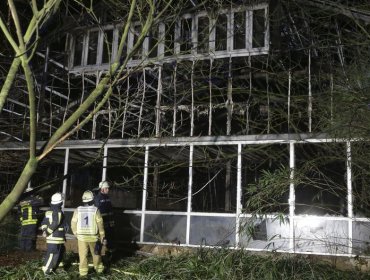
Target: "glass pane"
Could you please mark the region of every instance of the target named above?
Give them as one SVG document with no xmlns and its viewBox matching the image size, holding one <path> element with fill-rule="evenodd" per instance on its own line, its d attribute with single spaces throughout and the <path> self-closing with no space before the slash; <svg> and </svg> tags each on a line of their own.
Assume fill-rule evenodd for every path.
<svg viewBox="0 0 370 280">
<path fill-rule="evenodd" d="M 242 12 L 234 13 L 234 29 L 233 36 L 234 44 L 233 48 L 236 49 L 245 49 L 246 29 L 246 11 Z"/>
<path fill-rule="evenodd" d="M 116 218 L 115 221 L 115 234 L 116 242 L 125 243 L 125 248 L 128 248 L 131 246 L 135 246 L 135 242 L 140 240 L 141 215 L 142 214 L 122 214 L 122 210 L 121 213 L 115 213 Z M 135 250 L 136 252 L 137 248 L 130 248 Z"/>
<path fill-rule="evenodd" d="M 103 50 L 102 59 L 102 63 L 110 63 L 110 62 L 112 58 L 112 50 L 113 34 L 113 30 L 106 30 L 105 32 L 104 30 L 103 45 Z"/>
<path fill-rule="evenodd" d="M 369 255 L 370 253 L 370 244 L 369 240 L 370 234 L 370 223 L 368 222 L 353 222 L 352 226 L 353 230 L 353 235 L 352 239 L 353 245 L 353 254 L 360 255 Z"/>
<path fill-rule="evenodd" d="M 178 215 L 157 215 L 145 214 L 144 239 L 145 242 L 153 242 L 168 243 L 177 244 L 177 245 L 186 243 L 186 216 Z"/>
<path fill-rule="evenodd" d="M 79 66 L 83 63 L 82 62 L 83 46 L 84 34 L 82 33 L 75 35 L 75 46 L 74 51 L 73 66 Z"/>
<path fill-rule="evenodd" d="M 141 209 L 142 205 L 143 179 L 144 164 L 145 150 L 141 148 L 108 148 L 107 169 L 106 178 L 114 187 L 110 192 L 111 201 L 114 207 L 126 209 Z"/>
<path fill-rule="evenodd" d="M 192 210 L 196 212 L 235 212 L 236 202 L 236 190 L 237 168 L 237 146 L 200 146 L 194 148 L 193 165 L 193 179 L 192 202 Z"/>
<path fill-rule="evenodd" d="M 148 193 L 147 198 L 147 210 L 162 210 L 183 211 L 187 210 L 188 193 L 189 161 L 189 147 L 158 147 L 150 150 L 149 157 L 149 164 L 147 189 Z"/>
<path fill-rule="evenodd" d="M 235 245 L 235 217 L 210 217 L 192 216 L 190 223 L 190 244 L 197 245 L 219 246 L 223 246 L 227 247 Z"/>
<path fill-rule="evenodd" d="M 295 250 L 298 252 L 312 252 L 319 253 L 342 254 L 348 253 L 348 221 L 335 221 L 325 220 L 318 218 L 304 217 L 304 218 L 295 220 L 294 224 L 295 240 Z"/>
<path fill-rule="evenodd" d="M 242 246 L 248 248 L 258 249 L 277 250 L 288 250 L 290 237 L 289 236 L 289 222 L 283 217 L 280 219 L 274 219 L 252 218 L 245 218 L 241 219 L 240 232 L 240 241 Z"/>
<path fill-rule="evenodd" d="M 353 201 L 353 209 L 355 217 L 370 217 L 370 190 L 369 186 L 370 178 L 370 164 L 369 160 L 370 156 L 370 147 L 368 143 L 364 142 L 356 142 L 351 144 L 352 162 L 352 179 Z"/>
<path fill-rule="evenodd" d="M 197 52 L 200 53 L 208 53 L 209 49 L 209 18 L 207 17 L 199 17 L 198 20 L 198 39 Z"/>
<path fill-rule="evenodd" d="M 98 185 L 102 178 L 102 173 L 103 149 L 71 149 L 69 155 L 68 176 L 68 180 L 65 207 L 76 207 L 82 205 L 82 200 L 81 202 L 82 195 L 85 190 L 97 190 Z"/>
<path fill-rule="evenodd" d="M 265 45 L 265 35 L 266 31 L 265 14 L 265 9 L 260 9 L 258 10 L 253 10 L 253 30 L 252 37 L 253 35 L 252 43 L 252 47 L 255 48 L 260 47 L 264 47 Z"/>
<path fill-rule="evenodd" d="M 190 53 L 192 46 L 192 19 L 190 18 L 186 19 L 181 20 L 181 24 L 180 43 L 180 48 L 181 54 L 186 54 Z"/>
<path fill-rule="evenodd" d="M 297 214 L 326 215 L 337 216 L 347 216 L 347 197 L 346 174 L 346 157 L 344 144 L 339 143 L 315 144 L 306 144 L 299 144 L 295 145 L 296 164 L 295 174 L 296 192 L 295 190 L 296 202 L 295 210 Z"/>
<path fill-rule="evenodd" d="M 99 33 L 98 31 L 94 31 L 89 33 L 89 38 L 88 53 L 88 57 L 87 64 L 90 65 L 95 65 L 97 62 L 97 53 L 98 43 Z"/>
<path fill-rule="evenodd" d="M 228 26 L 227 15 L 225 14 L 219 14 L 216 20 L 215 40 L 215 47 L 216 51 L 220 51 L 228 49 L 227 48 L 227 30 Z"/>
</svg>

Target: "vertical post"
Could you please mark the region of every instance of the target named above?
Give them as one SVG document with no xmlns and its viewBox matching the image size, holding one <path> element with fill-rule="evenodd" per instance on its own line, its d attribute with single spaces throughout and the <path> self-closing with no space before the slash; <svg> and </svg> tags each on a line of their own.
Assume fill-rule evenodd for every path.
<svg viewBox="0 0 370 280">
<path fill-rule="evenodd" d="M 105 144 L 104 148 L 103 161 L 102 179 L 102 181 L 105 181 L 106 179 L 107 164 L 108 154 L 108 148 Z"/>
<path fill-rule="evenodd" d="M 347 158 L 346 163 L 347 183 L 347 200 L 348 206 L 347 204 L 348 214 L 348 237 L 349 239 L 348 254 L 352 254 L 353 238 L 353 230 L 352 232 L 353 226 L 353 213 L 352 182 L 352 163 L 351 146 L 351 142 L 347 140 L 346 145 L 346 154 Z"/>
<path fill-rule="evenodd" d="M 146 146 L 145 149 L 145 156 L 144 169 L 143 188 L 142 204 L 141 217 L 140 237 L 140 242 L 143 242 L 144 240 L 145 220 L 146 203 L 147 193 L 147 186 L 148 168 L 149 148 L 149 146 Z"/>
<path fill-rule="evenodd" d="M 138 124 L 138 132 L 137 136 L 140 137 L 141 133 L 141 126 L 143 111 L 144 104 L 145 100 L 146 90 L 146 70 L 144 67 L 143 72 L 143 86 L 142 97 L 140 106 L 140 110 Z"/>
<path fill-rule="evenodd" d="M 190 111 L 191 116 L 190 121 L 191 121 L 190 128 L 190 136 L 193 136 L 194 130 L 194 71 L 195 63 L 194 59 L 192 63 L 191 74 L 191 113 Z"/>
<path fill-rule="evenodd" d="M 271 125 L 271 117 L 270 110 L 271 112 L 270 103 L 269 85 L 269 80 L 268 71 L 266 71 L 265 77 L 266 81 L 266 85 L 267 103 L 267 131 L 268 135 L 270 133 Z M 267 65 L 268 67 L 268 64 Z"/>
<path fill-rule="evenodd" d="M 241 185 L 242 171 L 242 145 L 238 143 L 237 167 L 237 180 L 236 207 L 236 235 L 236 248 L 240 247 L 240 216 L 242 212 L 242 205 L 241 201 L 242 197 L 242 193 L 241 189 L 242 189 Z"/>
<path fill-rule="evenodd" d="M 212 133 L 212 72 L 213 62 L 213 58 L 211 58 L 210 61 L 209 78 L 209 117 L 208 132 L 209 137 Z"/>
<path fill-rule="evenodd" d="M 290 171 L 290 175 L 289 202 L 289 225 L 290 239 L 289 246 L 290 252 L 294 253 L 295 249 L 294 243 L 295 241 L 294 230 L 294 226 L 295 204 L 295 188 L 294 184 L 295 156 L 295 147 L 293 142 L 289 142 L 290 154 L 290 158 L 289 163 Z"/>
<path fill-rule="evenodd" d="M 172 136 L 175 136 L 176 134 L 176 127 L 177 115 L 176 117 L 177 111 L 177 64 L 176 62 L 174 70 L 173 87 L 174 96 L 173 98 L 174 102 L 173 107 L 173 123 L 172 132 Z"/>
<path fill-rule="evenodd" d="M 308 129 L 311 134 L 312 130 L 312 95 L 311 78 L 311 50 L 309 50 L 309 54 L 308 60 L 309 58 L 308 65 Z"/>
<path fill-rule="evenodd" d="M 63 183 L 62 192 L 64 196 L 64 198 L 62 207 L 64 210 L 65 204 L 66 195 L 67 183 L 67 179 L 66 175 L 68 174 L 68 170 L 69 152 L 69 148 L 66 148 L 65 151 L 64 168 L 64 176 Z"/>
<path fill-rule="evenodd" d="M 130 82 L 130 78 L 128 76 L 127 81 L 126 99 L 124 109 L 122 120 L 122 125 L 121 136 L 123 139 L 124 135 L 125 125 L 126 121 L 126 117 L 129 105 Z"/>
<path fill-rule="evenodd" d="M 330 121 L 332 125 L 333 123 L 333 94 L 334 86 L 333 75 L 331 72 L 330 77 Z"/>
<path fill-rule="evenodd" d="M 158 137 L 160 136 L 160 129 L 161 111 L 160 106 L 161 102 L 162 88 L 162 66 L 159 66 L 158 71 L 158 81 L 157 92 L 156 111 L 156 121 L 155 125 L 156 129 L 155 136 Z"/>
<path fill-rule="evenodd" d="M 233 109 L 233 105 L 232 94 L 233 88 L 232 81 L 233 83 L 232 76 L 232 59 L 230 55 L 229 59 L 228 78 L 227 97 L 226 107 L 227 111 L 227 116 L 226 131 L 226 135 L 230 135 L 231 133 L 231 126 Z"/>
<path fill-rule="evenodd" d="M 193 158 L 194 148 L 193 144 L 190 144 L 189 157 L 189 170 L 188 189 L 188 196 L 187 211 L 187 215 L 186 234 L 186 245 L 189 245 L 190 243 L 190 223 L 191 215 L 192 195 L 193 175 Z"/>
<path fill-rule="evenodd" d="M 291 70 L 289 70 L 288 77 L 288 108 L 287 107 L 288 114 L 287 119 L 288 117 L 288 133 L 292 132 L 290 131 L 291 123 L 291 115 L 290 117 L 291 113 L 290 111 L 291 109 L 291 81 L 292 79 Z"/>
</svg>

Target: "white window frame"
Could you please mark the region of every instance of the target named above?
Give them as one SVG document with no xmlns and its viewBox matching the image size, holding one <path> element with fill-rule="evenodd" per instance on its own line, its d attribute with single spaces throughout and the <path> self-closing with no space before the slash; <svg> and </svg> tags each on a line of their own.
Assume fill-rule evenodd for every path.
<svg viewBox="0 0 370 280">
<path fill-rule="evenodd" d="M 144 39 L 139 60 L 131 58 L 128 63 L 128 67 L 133 67 L 143 62 L 160 64 L 178 59 L 185 60 L 187 59 L 192 60 L 205 59 L 210 57 L 215 58 L 234 57 L 267 54 L 269 50 L 269 43 L 270 37 L 269 30 L 268 3 L 262 3 L 257 5 L 245 6 L 229 9 L 220 9 L 217 14 L 225 14 L 227 17 L 227 43 L 226 50 L 218 51 L 215 50 L 216 30 L 216 19 L 210 16 L 206 11 L 202 11 L 192 14 L 184 14 L 175 22 L 174 35 L 175 39 L 173 43 L 174 46 L 173 55 L 165 57 L 165 39 L 166 29 L 165 22 L 160 22 L 157 27 L 158 37 L 157 56 L 149 59 L 149 38 Z M 103 33 L 107 30 L 113 29 L 112 55 L 111 60 L 116 56 L 119 42 L 119 28 L 122 28 L 122 24 L 116 25 L 111 24 L 102 28 L 96 27 L 86 30 L 84 36 L 81 65 L 73 65 L 74 56 L 76 44 L 76 35 L 73 35 L 71 56 L 69 63 L 71 71 L 88 70 L 103 70 L 107 68 L 107 63 L 102 64 L 102 60 L 103 44 L 104 40 Z M 253 12 L 256 10 L 264 10 L 265 16 L 265 25 L 264 47 L 253 48 Z M 235 50 L 233 46 L 234 40 L 234 14 L 237 12 L 245 12 L 245 31 L 245 48 Z M 199 26 L 198 22 L 200 17 L 208 17 L 209 21 L 209 25 L 208 52 L 202 53 L 198 53 L 198 30 Z M 190 53 L 185 54 L 181 54 L 181 45 L 179 41 L 181 34 L 181 30 L 182 20 L 191 19 L 191 48 Z M 96 64 L 92 65 L 87 65 L 90 33 L 99 30 Z M 131 52 L 134 42 L 134 28 L 140 25 L 137 21 L 131 25 L 128 35 L 127 44 L 127 51 Z"/>
</svg>

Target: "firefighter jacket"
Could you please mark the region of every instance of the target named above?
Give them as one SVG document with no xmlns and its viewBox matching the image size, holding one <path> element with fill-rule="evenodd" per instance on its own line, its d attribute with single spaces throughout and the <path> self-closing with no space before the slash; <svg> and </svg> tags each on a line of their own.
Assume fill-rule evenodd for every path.
<svg viewBox="0 0 370 280">
<path fill-rule="evenodd" d="M 61 205 L 51 205 L 51 206 L 50 210 L 46 211 L 45 216 L 45 217 L 42 222 L 41 228 L 46 234 L 46 242 L 52 244 L 61 244 L 65 243 L 65 240 L 66 226 L 64 214 L 61 209 Z"/>
<path fill-rule="evenodd" d="M 109 195 L 100 192 L 95 196 L 94 201 L 95 206 L 99 209 L 99 210 L 103 218 L 104 226 L 107 227 L 114 227 L 113 210 L 113 209 Z"/>
<path fill-rule="evenodd" d="M 43 203 L 43 199 L 39 196 L 35 196 L 31 195 L 30 197 L 26 199 L 21 201 L 18 206 L 19 218 L 22 225 L 22 226 L 29 225 L 36 225 L 38 221 L 38 217 L 40 216 L 41 212 L 39 208 Z"/>
<path fill-rule="evenodd" d="M 71 222 L 71 226 L 73 234 L 76 235 L 78 240 L 86 242 L 95 242 L 100 239 L 102 241 L 105 237 L 104 226 L 102 217 L 97 207 L 92 205 L 90 206 L 80 206 L 74 211 L 73 216 Z"/>
</svg>

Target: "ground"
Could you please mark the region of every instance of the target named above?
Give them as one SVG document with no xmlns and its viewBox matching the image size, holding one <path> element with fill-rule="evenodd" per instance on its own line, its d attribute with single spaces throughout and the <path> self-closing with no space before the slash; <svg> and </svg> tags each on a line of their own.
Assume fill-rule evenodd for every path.
<svg viewBox="0 0 370 280">
<path fill-rule="evenodd" d="M 4 252 L 0 253 L 0 266 L 6 267 L 5 266 L 15 267 L 24 264 L 30 260 L 39 260 L 43 258 L 44 252 L 39 251 L 25 252 L 18 250 L 14 250 L 12 251 Z"/>
</svg>

